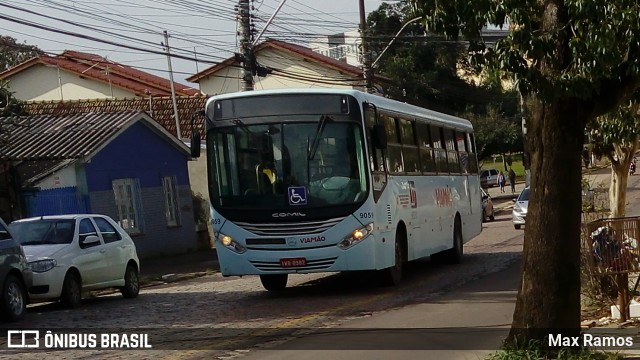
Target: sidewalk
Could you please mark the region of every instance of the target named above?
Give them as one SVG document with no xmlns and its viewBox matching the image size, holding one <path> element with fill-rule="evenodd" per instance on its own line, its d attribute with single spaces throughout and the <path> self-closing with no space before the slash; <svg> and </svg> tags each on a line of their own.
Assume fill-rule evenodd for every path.
<svg viewBox="0 0 640 360">
<path fill-rule="evenodd" d="M 219 271 L 219 265 L 215 249 L 207 249 L 199 251 L 155 258 L 143 259 L 140 260 L 140 274 L 142 286 L 148 286 L 155 285 L 167 282 L 171 282 L 208 274 Z"/>
</svg>

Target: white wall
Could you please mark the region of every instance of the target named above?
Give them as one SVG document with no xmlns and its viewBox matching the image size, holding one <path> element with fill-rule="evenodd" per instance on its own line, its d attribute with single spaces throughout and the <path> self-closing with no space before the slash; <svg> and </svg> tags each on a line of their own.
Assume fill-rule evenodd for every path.
<svg viewBox="0 0 640 360">
<path fill-rule="evenodd" d="M 208 186 L 207 179 L 207 173 L 206 164 L 207 160 L 206 149 L 203 148 L 201 152 L 200 157 L 192 161 L 188 161 L 188 167 L 191 189 L 195 194 L 201 194 L 208 202 L 209 200 Z"/>
<path fill-rule="evenodd" d="M 14 92 L 16 98 L 24 101 L 97 99 L 104 98 L 122 98 L 136 96 L 133 92 L 124 90 L 115 86 L 110 87 L 109 83 L 104 83 L 86 78 L 81 78 L 79 75 L 63 70 L 58 71 L 58 67 L 39 64 L 6 79 L 9 81 L 9 89 Z"/>
<path fill-rule="evenodd" d="M 76 178 L 76 173 L 75 166 L 71 165 L 57 171 L 53 173 L 49 176 L 34 185 L 42 190 L 70 187 L 74 187 L 77 185 Z"/>
<path fill-rule="evenodd" d="M 334 70 L 323 65 L 313 63 L 285 52 L 273 49 L 264 49 L 257 54 L 257 60 L 260 65 L 281 70 L 287 74 L 274 73 L 265 77 L 254 77 L 254 89 L 258 90 L 267 89 L 300 88 L 343 88 L 350 89 L 354 88 L 354 81 L 341 81 L 341 79 L 360 80 L 352 75 L 341 74 L 339 70 Z M 200 80 L 201 91 L 210 95 L 241 91 L 240 73 L 241 69 L 235 66 L 230 66 L 223 70 Z"/>
<path fill-rule="evenodd" d="M 212 75 L 200 80 L 200 91 L 206 94 L 213 95 L 240 91 L 242 85 L 240 80 L 241 78 L 241 69 L 236 66 L 229 66 Z"/>
</svg>

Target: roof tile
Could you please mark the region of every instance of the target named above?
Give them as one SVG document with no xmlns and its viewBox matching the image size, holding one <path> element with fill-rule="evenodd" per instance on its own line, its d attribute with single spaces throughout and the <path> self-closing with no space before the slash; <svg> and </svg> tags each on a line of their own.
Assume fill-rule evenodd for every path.
<svg viewBox="0 0 640 360">
<path fill-rule="evenodd" d="M 62 101 L 37 101 L 25 103 L 25 111 L 31 115 L 53 115 L 57 116 L 93 113 L 108 113 L 120 111 L 135 110 L 144 111 L 171 134 L 176 135 L 176 124 L 174 118 L 173 103 L 171 97 L 150 97 L 148 98 L 120 99 L 105 99 Z M 191 120 L 194 113 L 204 110 L 207 99 L 206 97 L 176 97 L 182 137 L 187 137 L 191 132 Z M 198 116 L 194 118 L 194 126 L 204 137 L 204 119 Z"/>
<path fill-rule="evenodd" d="M 78 75 L 114 85 L 133 92 L 137 96 L 171 96 L 171 85 L 169 80 L 107 59 L 98 55 L 67 50 L 58 56 L 40 55 L 25 62 L 0 73 L 0 78 L 6 78 L 23 71 L 37 64 L 44 64 L 53 65 Z M 175 91 L 177 95 L 188 96 L 198 95 L 200 90 L 178 83 L 174 82 Z"/>
</svg>

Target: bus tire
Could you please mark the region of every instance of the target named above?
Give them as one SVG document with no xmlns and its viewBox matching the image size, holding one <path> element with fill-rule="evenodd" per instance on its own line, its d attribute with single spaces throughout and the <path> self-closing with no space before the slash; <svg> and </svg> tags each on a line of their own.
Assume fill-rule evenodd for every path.
<svg viewBox="0 0 640 360">
<path fill-rule="evenodd" d="M 453 243 L 453 247 L 443 253 L 443 260 L 447 263 L 452 264 L 456 264 L 462 262 L 463 252 L 463 243 L 462 228 L 460 218 L 456 217 L 454 222 Z"/>
<path fill-rule="evenodd" d="M 404 252 L 404 246 L 405 234 L 401 231 L 396 232 L 395 247 L 395 260 L 393 266 L 385 269 L 380 270 L 380 278 L 382 286 L 396 286 L 400 284 L 402 278 L 402 274 L 404 258 L 403 254 Z"/>
<path fill-rule="evenodd" d="M 266 290 L 271 291 L 280 291 L 285 290 L 288 279 L 288 274 L 271 274 L 267 275 L 260 275 L 260 279 L 263 286 Z"/>
</svg>

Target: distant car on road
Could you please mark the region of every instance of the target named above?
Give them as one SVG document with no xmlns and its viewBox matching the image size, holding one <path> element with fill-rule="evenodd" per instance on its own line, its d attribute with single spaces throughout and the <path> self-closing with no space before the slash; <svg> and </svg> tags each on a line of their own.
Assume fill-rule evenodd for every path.
<svg viewBox="0 0 640 360">
<path fill-rule="evenodd" d="M 513 223 L 516 230 L 521 228 L 522 225 L 525 225 L 525 221 L 528 209 L 528 204 L 530 191 L 530 187 L 526 187 L 519 195 L 517 199 L 515 200 L 515 204 L 512 213 Z"/>
<path fill-rule="evenodd" d="M 139 290 L 139 261 L 134 243 L 127 233 L 113 220 L 109 216 L 90 214 L 81 215 L 60 215 L 23 219 L 11 223 L 10 229 L 22 246 L 33 271 L 33 286 L 28 290 L 32 298 L 40 300 L 60 299 L 67 307 L 79 307 L 83 293 L 88 291 L 109 288 L 118 288 L 126 299 L 137 297 Z"/>
<path fill-rule="evenodd" d="M 483 217 L 482 221 L 485 222 L 488 218 L 491 222 L 495 220 L 495 217 L 494 206 L 490 195 L 483 190 L 485 189 L 481 189 L 482 204 L 483 212 Z"/>
<path fill-rule="evenodd" d="M 16 321 L 21 319 L 26 311 L 26 306 L 29 301 L 28 290 L 32 283 L 32 273 L 22 248 L 19 243 L 8 230 L 6 223 L 0 218 L 0 286 L 1 291 L 0 296 L 0 315 L 3 320 L 12 321 Z"/>
<path fill-rule="evenodd" d="M 492 187 L 493 186 L 497 186 L 497 180 L 499 173 L 500 172 L 496 169 L 487 169 L 481 171 L 480 176 L 481 187 L 484 188 Z"/>
</svg>

